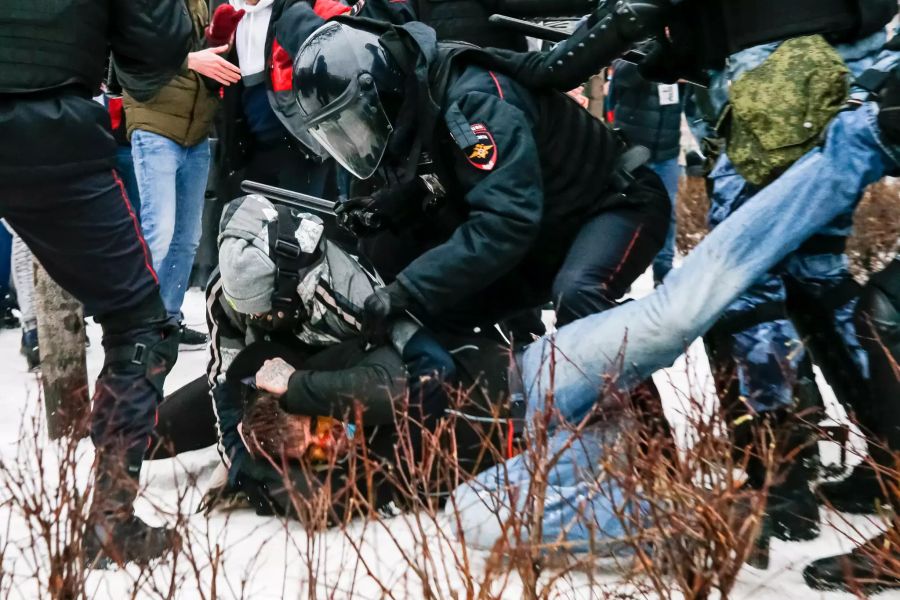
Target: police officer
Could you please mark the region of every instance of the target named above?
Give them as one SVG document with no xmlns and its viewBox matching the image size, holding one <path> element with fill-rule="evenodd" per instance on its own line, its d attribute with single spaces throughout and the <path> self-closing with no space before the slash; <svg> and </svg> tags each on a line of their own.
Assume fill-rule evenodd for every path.
<svg viewBox="0 0 900 600">
<path fill-rule="evenodd" d="M 380 37 L 371 31 L 386 29 L 376 23 L 340 19 L 321 28 L 303 45 L 295 61 L 294 84 L 310 132 L 343 166 L 375 191 L 352 199 L 341 210 L 347 222 L 362 234 L 364 249 L 384 278 L 394 281 L 365 301 L 364 331 L 376 340 L 389 322 L 409 310 L 429 323 L 488 328 L 509 314 L 553 300 L 560 324 L 612 307 L 650 263 L 666 237 L 671 205 L 657 176 L 641 165 L 647 154 L 630 150 L 616 134 L 562 94 L 531 92 L 506 75 L 470 65 L 465 56 L 481 51 L 468 46 L 435 44 L 434 31 L 416 22 L 388 30 Z"/>
<path fill-rule="evenodd" d="M 162 0 L 153 3 L 56 1 L 39 3 L 2 0 L 0 7 L 0 185 L 0 213 L 19 234 L 53 279 L 76 296 L 103 327 L 104 363 L 93 400 L 92 437 L 98 453 L 94 500 L 84 544 L 89 560 L 145 561 L 165 554 L 177 536 L 165 528 L 150 527 L 134 515 L 133 506 L 143 456 L 154 422 L 163 382 L 177 355 L 177 327 L 167 319 L 149 253 L 121 180 L 115 173 L 116 145 L 104 107 L 92 99 L 99 91 L 110 47 L 122 85 L 135 98 L 148 99 L 178 71 L 189 51 L 191 23 L 180 0 Z"/>
</svg>

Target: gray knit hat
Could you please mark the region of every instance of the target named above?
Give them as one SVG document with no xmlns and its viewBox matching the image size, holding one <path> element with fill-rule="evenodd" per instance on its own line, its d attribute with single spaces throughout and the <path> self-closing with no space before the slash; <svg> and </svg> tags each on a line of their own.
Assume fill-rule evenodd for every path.
<svg viewBox="0 0 900 600">
<path fill-rule="evenodd" d="M 270 224 L 278 219 L 278 212 L 267 199 L 259 195 L 249 195 L 232 201 L 226 208 L 221 221 L 218 240 L 219 256 L 219 265 L 225 298 L 236 311 L 245 314 L 265 313 L 271 310 L 271 300 L 275 287 L 276 266 L 270 255 L 269 232 Z"/>
</svg>

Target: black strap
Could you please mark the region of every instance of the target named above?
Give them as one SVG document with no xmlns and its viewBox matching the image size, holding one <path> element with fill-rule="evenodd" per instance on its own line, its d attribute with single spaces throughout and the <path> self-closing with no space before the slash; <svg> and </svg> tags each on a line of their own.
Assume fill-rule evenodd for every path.
<svg viewBox="0 0 900 600">
<path fill-rule="evenodd" d="M 844 236 L 830 235 L 815 235 L 802 244 L 796 252 L 805 255 L 842 254 L 846 251 L 847 238 Z"/>
<path fill-rule="evenodd" d="M 870 68 L 863 72 L 860 76 L 855 79 L 854 84 L 872 93 L 876 93 L 881 90 L 888 79 L 891 75 L 891 71 L 883 71 L 878 69 Z"/>
<path fill-rule="evenodd" d="M 719 319 L 715 326 L 716 334 L 725 335 L 737 334 L 757 325 L 773 321 L 787 319 L 786 309 L 782 302 L 772 300 L 760 304 L 746 310 L 731 312 Z"/>
</svg>

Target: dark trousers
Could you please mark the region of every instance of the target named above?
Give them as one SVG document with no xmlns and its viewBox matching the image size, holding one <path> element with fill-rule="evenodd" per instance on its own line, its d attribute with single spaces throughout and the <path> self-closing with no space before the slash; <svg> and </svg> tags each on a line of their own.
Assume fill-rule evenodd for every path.
<svg viewBox="0 0 900 600">
<path fill-rule="evenodd" d="M 104 328 L 104 349 L 139 343 L 151 344 L 160 339 L 164 322 L 156 275 L 152 268 L 152 260 L 120 178 L 110 170 L 59 181 L 0 188 L 0 214 L 22 238 L 52 278 L 84 304 L 86 314 L 95 316 Z M 115 443 L 131 447 L 145 443 L 153 429 L 159 394 L 147 380 L 144 373 L 119 371 L 111 374 L 104 372 L 99 381 L 92 428 L 96 443 L 100 445 Z"/>
<path fill-rule="evenodd" d="M 99 316 L 137 306 L 152 293 L 158 293 L 158 285 L 149 250 L 141 234 L 137 216 L 129 202 L 120 177 L 110 170 L 58 182 L 8 187 L 0 186 L 0 214 L 20 236 L 52 278 L 84 304 L 86 315 Z"/>
</svg>

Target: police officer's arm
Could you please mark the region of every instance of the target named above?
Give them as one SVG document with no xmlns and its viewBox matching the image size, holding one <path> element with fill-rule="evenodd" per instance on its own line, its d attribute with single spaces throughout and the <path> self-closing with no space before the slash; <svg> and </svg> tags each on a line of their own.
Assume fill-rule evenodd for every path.
<svg viewBox="0 0 900 600">
<path fill-rule="evenodd" d="M 153 97 L 184 65 L 191 45 L 192 25 L 188 12 L 182 0 L 156 0 L 139 2 L 135 0 L 112 0 L 110 7 L 110 40 L 117 76 L 123 88 L 138 101 L 146 101 Z"/>
<path fill-rule="evenodd" d="M 548 87 L 564 91 L 571 90 L 589 79 L 636 43 L 660 32 L 667 15 L 677 0 L 618 0 L 614 2 L 607 0 L 566 40 L 558 44 L 551 51 L 541 52 L 515 53 L 507 50 L 492 49 L 491 65 L 510 73 L 521 83 L 534 87 Z"/>
<path fill-rule="evenodd" d="M 455 172 L 465 193 L 469 214 L 447 242 L 427 252 L 415 260 L 398 275 L 398 280 L 426 311 L 436 313 L 456 303 L 460 298 L 481 290 L 511 270 L 531 248 L 539 232 L 543 208 L 542 175 L 535 141 L 532 132 L 533 118 L 508 101 L 490 93 L 469 92 L 457 104 L 463 121 L 454 135 L 457 140 Z"/>
</svg>

